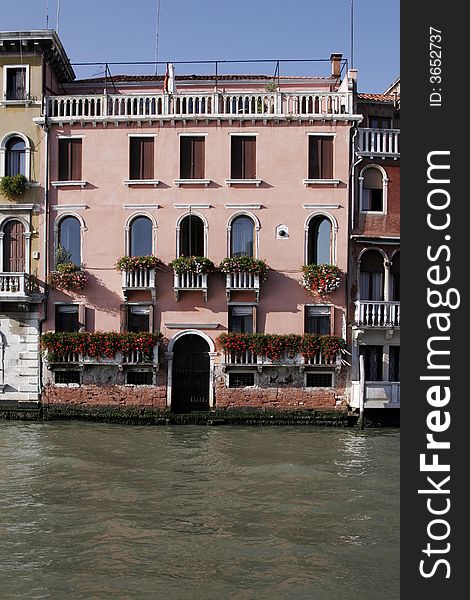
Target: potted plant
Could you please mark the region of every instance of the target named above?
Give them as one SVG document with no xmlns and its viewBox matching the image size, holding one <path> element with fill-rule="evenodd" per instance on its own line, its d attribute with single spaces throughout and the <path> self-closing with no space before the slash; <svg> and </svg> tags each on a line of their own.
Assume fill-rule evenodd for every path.
<svg viewBox="0 0 470 600">
<path fill-rule="evenodd" d="M 178 274 L 188 273 L 205 274 L 215 271 L 215 265 L 211 260 L 205 257 L 198 256 L 184 257 L 182 256 L 169 263 L 169 266 Z"/>
<path fill-rule="evenodd" d="M 151 255 L 144 256 L 124 256 L 118 259 L 115 265 L 116 270 L 121 271 L 129 272 L 138 269 L 153 269 L 162 268 L 163 264 L 161 260 L 155 256 Z"/>
<path fill-rule="evenodd" d="M 7 198 L 12 200 L 16 198 L 20 197 L 25 193 L 27 181 L 26 177 L 22 174 L 18 174 L 13 176 L 5 176 L 1 178 L 0 183 L 0 192 Z"/>
<path fill-rule="evenodd" d="M 71 253 L 61 245 L 59 245 L 56 252 L 55 258 L 56 268 L 49 276 L 49 283 L 54 289 L 63 290 L 83 290 L 87 284 L 87 277 L 80 267 L 74 264 L 71 260 Z"/>
<path fill-rule="evenodd" d="M 300 283 L 308 292 L 322 296 L 330 293 L 336 290 L 339 286 L 341 282 L 341 272 L 338 266 L 326 264 L 309 264 L 302 267 L 303 274 Z"/>
<path fill-rule="evenodd" d="M 259 275 L 265 278 L 268 268 L 267 263 L 263 260 L 245 256 L 240 257 L 229 257 L 222 260 L 218 268 L 219 272 L 224 274 L 244 272 Z"/>
</svg>

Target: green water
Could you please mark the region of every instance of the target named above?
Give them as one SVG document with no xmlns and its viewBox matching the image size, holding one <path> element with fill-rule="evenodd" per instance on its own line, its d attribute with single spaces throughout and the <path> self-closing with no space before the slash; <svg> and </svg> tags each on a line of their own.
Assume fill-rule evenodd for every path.
<svg viewBox="0 0 470 600">
<path fill-rule="evenodd" d="M 135 427 L 74 422 L 34 423 L 0 422 L 0 600 L 123 600 L 127 599 L 202 600 L 392 600 L 399 599 L 399 430 L 360 430 L 305 427 L 250 428 L 246 427 Z"/>
</svg>

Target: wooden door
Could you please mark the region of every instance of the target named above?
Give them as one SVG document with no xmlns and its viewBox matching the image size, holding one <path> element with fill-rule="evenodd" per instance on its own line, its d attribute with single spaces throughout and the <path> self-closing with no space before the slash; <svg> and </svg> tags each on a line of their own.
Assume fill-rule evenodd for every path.
<svg viewBox="0 0 470 600">
<path fill-rule="evenodd" d="M 4 235 L 3 244 L 4 249 L 3 268 L 4 272 L 17 272 L 21 273 L 25 272 L 25 247 L 24 228 L 22 223 L 15 220 L 11 220 L 4 226 Z"/>
</svg>

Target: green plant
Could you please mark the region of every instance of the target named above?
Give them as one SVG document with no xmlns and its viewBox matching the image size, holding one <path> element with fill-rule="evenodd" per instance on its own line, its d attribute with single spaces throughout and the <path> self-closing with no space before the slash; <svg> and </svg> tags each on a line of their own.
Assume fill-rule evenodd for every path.
<svg viewBox="0 0 470 600">
<path fill-rule="evenodd" d="M 220 272 L 225 273 L 223 274 L 238 272 L 247 272 L 264 276 L 269 268 L 267 264 L 264 260 L 254 258 L 246 256 L 234 257 L 224 258 L 221 262 L 218 268 Z"/>
<path fill-rule="evenodd" d="M 136 333 L 132 332 L 121 333 L 115 332 L 79 332 L 75 333 L 63 332 L 46 332 L 41 337 L 41 350 L 47 354 L 49 360 L 53 360 L 70 353 L 74 353 L 95 358 L 103 357 L 114 358 L 117 352 L 127 353 L 135 350 L 140 351 L 150 356 L 153 348 L 162 338 L 162 334 L 143 332 Z"/>
<path fill-rule="evenodd" d="M 116 270 L 129 272 L 135 269 L 148 269 L 152 268 L 156 269 L 158 268 L 160 269 L 164 266 L 161 260 L 155 256 L 151 255 L 147 255 L 145 256 L 136 256 L 132 257 L 128 256 L 124 256 L 118 259 L 115 265 Z"/>
<path fill-rule="evenodd" d="M 329 359 L 345 348 L 345 342 L 342 338 L 335 336 L 323 336 L 311 334 L 300 335 L 296 334 L 263 334 L 257 333 L 253 334 L 223 333 L 218 337 L 217 342 L 218 347 L 230 352 L 240 353 L 248 350 L 259 356 L 265 356 L 273 360 L 277 360 L 284 355 L 292 358 L 299 353 L 306 358 L 314 357 L 320 351 L 325 358 Z"/>
<path fill-rule="evenodd" d="M 71 260 L 71 252 L 59 244 L 56 251 L 55 256 L 56 269 L 49 274 L 49 284 L 55 289 L 65 290 L 84 289 L 88 281 L 86 275 L 79 266 L 75 265 Z"/>
<path fill-rule="evenodd" d="M 266 91 L 269 92 L 276 92 L 278 89 L 278 85 L 276 81 L 272 80 L 268 82 L 267 81 L 265 88 Z"/>
<path fill-rule="evenodd" d="M 341 280 L 341 272 L 339 268 L 334 265 L 324 264 L 309 264 L 302 267 L 303 274 L 300 283 L 305 289 L 311 293 L 323 295 L 333 292 L 339 287 Z"/>
<path fill-rule="evenodd" d="M 0 192 L 9 199 L 14 199 L 21 196 L 25 193 L 27 180 L 23 174 L 19 174 L 12 176 L 4 176 L 0 181 Z"/>
<path fill-rule="evenodd" d="M 177 274 L 180 274 L 189 272 L 201 274 L 202 273 L 209 273 L 215 271 L 215 265 L 211 260 L 205 257 L 196 256 L 186 257 L 182 256 L 170 262 L 169 265 Z"/>
</svg>

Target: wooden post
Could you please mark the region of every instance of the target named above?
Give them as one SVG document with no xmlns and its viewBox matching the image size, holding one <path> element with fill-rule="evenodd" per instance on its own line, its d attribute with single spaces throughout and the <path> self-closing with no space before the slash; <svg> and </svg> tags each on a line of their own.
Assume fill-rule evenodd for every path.
<svg viewBox="0 0 470 600">
<path fill-rule="evenodd" d="M 359 401 L 359 415 L 358 426 L 362 429 L 364 429 L 364 414 L 365 392 L 365 383 L 364 360 L 364 356 L 360 354 L 359 359 L 359 372 L 360 378 Z"/>
</svg>

